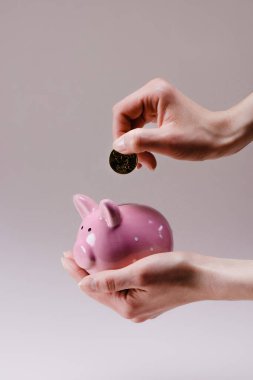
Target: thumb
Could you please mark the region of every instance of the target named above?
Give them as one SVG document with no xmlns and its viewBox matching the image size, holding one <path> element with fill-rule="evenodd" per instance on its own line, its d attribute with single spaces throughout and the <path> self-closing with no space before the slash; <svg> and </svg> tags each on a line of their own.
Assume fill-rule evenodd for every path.
<svg viewBox="0 0 253 380">
<path fill-rule="evenodd" d="M 113 142 L 113 148 L 117 151 L 123 154 L 140 153 L 146 151 L 157 151 L 163 144 L 164 131 L 161 127 L 159 128 L 146 129 L 144 128 L 137 128 L 125 133 L 120 137 Z"/>
<path fill-rule="evenodd" d="M 134 287 L 132 283 L 132 276 L 129 270 L 125 266 L 125 268 L 114 270 L 110 270 L 104 271 L 84 277 L 78 284 L 80 288 L 84 291 L 91 292 L 114 292 L 129 288 Z"/>
</svg>

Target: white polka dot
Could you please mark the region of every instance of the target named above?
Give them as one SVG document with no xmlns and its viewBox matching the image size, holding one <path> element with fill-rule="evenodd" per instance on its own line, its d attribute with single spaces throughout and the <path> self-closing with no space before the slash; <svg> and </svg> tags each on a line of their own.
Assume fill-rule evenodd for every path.
<svg viewBox="0 0 253 380">
<path fill-rule="evenodd" d="M 134 238 L 135 241 L 139 241 L 139 239 L 137 236 L 135 237 Z"/>
<path fill-rule="evenodd" d="M 160 225 L 158 229 L 158 231 L 162 231 L 163 227 L 163 225 Z"/>
<path fill-rule="evenodd" d="M 154 251 L 154 248 L 152 247 L 150 247 L 150 251 Z"/>
<path fill-rule="evenodd" d="M 148 222 L 149 224 L 153 224 L 153 221 L 149 219 Z"/>
<path fill-rule="evenodd" d="M 90 235 L 89 233 L 86 239 L 86 241 L 90 246 L 94 246 L 95 245 L 96 237 L 94 233 L 90 233 Z"/>
</svg>

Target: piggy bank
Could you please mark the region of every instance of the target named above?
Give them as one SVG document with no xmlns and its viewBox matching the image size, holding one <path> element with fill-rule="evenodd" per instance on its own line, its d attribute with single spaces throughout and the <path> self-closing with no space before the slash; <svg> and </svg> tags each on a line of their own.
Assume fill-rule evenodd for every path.
<svg viewBox="0 0 253 380">
<path fill-rule="evenodd" d="M 73 197 L 74 204 L 82 220 L 73 249 L 73 257 L 78 266 L 84 269 L 90 274 L 100 271 L 110 269 L 118 269 L 146 256 L 160 252 L 168 252 L 173 250 L 173 241 L 172 232 L 169 223 L 161 213 L 154 209 L 145 205 L 133 204 L 118 204 L 108 199 L 104 199 L 98 204 L 88 196 L 78 194 Z"/>
</svg>

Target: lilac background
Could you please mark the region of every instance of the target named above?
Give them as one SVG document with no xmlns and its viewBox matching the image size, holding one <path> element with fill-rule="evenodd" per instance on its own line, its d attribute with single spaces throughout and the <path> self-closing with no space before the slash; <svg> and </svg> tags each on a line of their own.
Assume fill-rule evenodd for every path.
<svg viewBox="0 0 253 380">
<path fill-rule="evenodd" d="M 158 167 L 154 174 L 144 169 L 124 177 L 114 174 L 107 163 L 112 144 L 111 129 L 111 108 L 113 104 L 154 77 L 160 76 L 169 80 L 187 95 L 208 108 L 218 110 L 230 107 L 252 91 L 252 71 L 253 1 L 161 1 L 157 1 L 0 0 L 0 176 L 0 253 L 1 259 L 0 294 L 0 377 L 4 379 L 55 379 L 67 380 L 96 379 L 252 379 L 253 302 L 205 302 L 178 308 L 150 322 L 134 324 L 122 318 L 109 309 L 84 296 L 62 269 L 60 263 L 61 252 L 72 246 L 80 220 L 72 204 L 72 194 L 82 192 L 99 200 L 107 197 L 120 202 L 134 201 L 149 204 L 165 214 L 173 226 L 176 249 L 194 251 L 210 255 L 239 258 L 253 258 L 252 247 L 253 202 L 252 145 L 232 157 L 209 162 L 191 163 L 158 157 Z"/>
</svg>

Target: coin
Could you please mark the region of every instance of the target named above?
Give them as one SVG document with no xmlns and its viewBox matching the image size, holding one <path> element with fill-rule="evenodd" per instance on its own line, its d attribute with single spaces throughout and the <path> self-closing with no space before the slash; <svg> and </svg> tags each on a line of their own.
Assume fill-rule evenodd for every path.
<svg viewBox="0 0 253 380">
<path fill-rule="evenodd" d="M 123 154 L 118 152 L 114 150 L 112 150 L 112 151 L 109 158 L 109 162 L 111 167 L 116 173 L 123 174 L 127 174 L 133 171 L 137 165 L 138 160 L 136 154 Z"/>
</svg>

